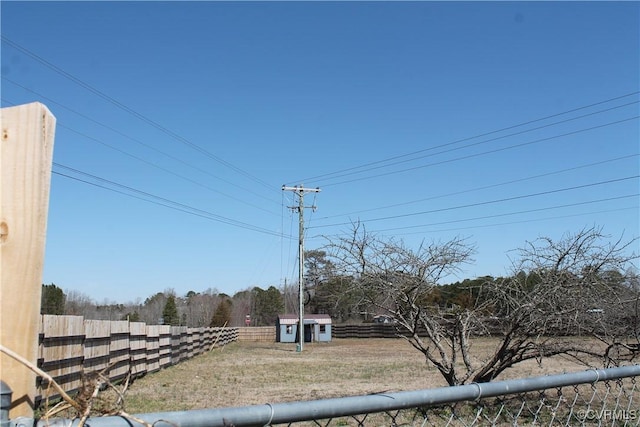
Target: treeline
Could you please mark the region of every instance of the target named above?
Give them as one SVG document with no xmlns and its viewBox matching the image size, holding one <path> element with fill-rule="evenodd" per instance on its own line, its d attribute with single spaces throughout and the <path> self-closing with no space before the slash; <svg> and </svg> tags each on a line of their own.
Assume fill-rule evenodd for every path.
<svg viewBox="0 0 640 427">
<path fill-rule="evenodd" d="M 240 326 L 273 326 L 279 313 L 298 314 L 298 284 L 277 288 L 273 285 L 266 289 L 256 287 L 238 292 L 231 296 L 211 288 L 201 292 L 190 291 L 180 297 L 172 288 L 157 293 L 140 302 L 119 303 L 104 301 L 99 303 L 83 293 L 75 291 L 66 292 L 54 283 L 42 285 L 41 314 L 78 315 L 87 319 L 140 321 L 149 324 L 164 324 L 193 327 Z M 354 323 L 371 321 L 376 314 L 381 314 L 374 306 L 363 303 L 361 296 L 353 292 L 350 280 L 333 276 L 321 281 L 317 280 L 307 286 L 304 298 L 305 310 L 310 313 L 330 314 L 335 323 Z M 470 294 L 475 284 L 489 278 L 479 278 L 442 286 L 433 290 L 432 301 L 444 305 L 464 304 L 472 298 Z M 311 260 L 309 273 L 313 276 L 313 265 Z M 314 257 L 314 250 L 308 253 Z"/>
<path fill-rule="evenodd" d="M 76 291 L 66 292 L 61 288 L 53 284 L 42 284 L 41 314 L 78 315 L 86 319 L 103 320 L 119 320 L 140 321 L 149 324 L 165 324 L 177 326 L 199 327 L 240 326 L 250 325 L 257 326 L 275 325 L 276 316 L 285 312 L 285 298 L 282 292 L 273 285 L 265 290 L 258 287 L 238 292 L 232 296 L 211 289 L 201 292 L 190 291 L 180 297 L 172 288 L 157 293 L 140 302 L 123 303 L 107 302 L 97 303 L 88 296 Z"/>
<path fill-rule="evenodd" d="M 171 289 L 159 292 L 139 303 L 97 303 L 87 296 L 76 291 L 66 293 L 54 284 L 42 285 L 41 314 L 78 315 L 87 319 L 140 321 L 150 324 L 164 324 L 193 327 L 240 326 L 273 326 L 279 313 L 297 314 L 298 300 L 298 284 L 286 286 L 279 289 L 273 286 L 265 290 L 258 287 L 238 292 L 232 296 L 210 289 L 203 292 L 188 291 L 184 296 L 179 296 Z M 369 322 L 377 315 L 385 313 L 355 286 L 352 278 L 332 274 L 326 277 L 315 275 L 314 262 L 319 260 L 326 262 L 325 253 L 320 251 L 310 251 L 307 272 L 309 277 L 304 296 L 305 311 L 309 313 L 330 314 L 335 324 Z M 422 306 L 442 309 L 468 309 L 486 303 L 478 292 L 484 284 L 508 280 L 501 277 L 485 276 L 433 287 L 422 296 Z M 607 278 L 610 283 L 616 283 L 629 288 L 640 289 L 637 276 L 632 276 L 634 284 L 629 282 L 630 277 L 611 270 Z M 530 274 L 526 280 L 533 287 L 539 280 L 535 274 Z"/>
<path fill-rule="evenodd" d="M 298 314 L 298 284 L 277 288 L 273 285 L 266 289 L 256 287 L 238 292 L 231 296 L 211 288 L 201 292 L 190 291 L 180 297 L 172 288 L 157 293 L 140 302 L 119 303 L 104 301 L 99 303 L 83 293 L 75 291 L 66 292 L 54 283 L 42 285 L 41 314 L 76 315 L 95 320 L 124 320 L 144 322 L 148 324 L 164 324 L 193 327 L 240 326 L 273 326 L 279 313 Z M 306 313 L 330 314 L 335 323 L 355 323 L 371 321 L 376 314 L 382 314 L 372 305 L 363 303 L 362 298 L 353 291 L 350 280 L 336 276 L 307 285 L 304 300 Z M 445 305 L 462 304 L 470 298 L 469 293 L 476 283 L 487 279 L 481 278 L 442 286 L 433 291 L 432 301 Z M 308 254 L 314 256 L 313 251 Z"/>
</svg>

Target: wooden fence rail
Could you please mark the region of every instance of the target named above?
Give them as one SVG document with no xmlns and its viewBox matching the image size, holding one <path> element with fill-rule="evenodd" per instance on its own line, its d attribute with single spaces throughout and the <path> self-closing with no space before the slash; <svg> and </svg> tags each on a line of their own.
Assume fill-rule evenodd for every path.
<svg viewBox="0 0 640 427">
<path fill-rule="evenodd" d="M 238 340 L 238 328 L 192 328 L 163 325 L 148 325 L 141 322 L 86 320 L 80 316 L 65 316 L 43 315 L 40 323 L 38 357 L 38 366 L 50 375 L 69 393 L 76 391 L 81 387 L 83 376 L 91 372 L 104 371 L 112 382 L 116 382 L 130 375 L 135 378 L 181 362 L 212 349 Z M 49 392 L 47 382 L 38 377 L 36 403 L 45 398 Z M 50 398 L 58 397 L 49 393 Z"/>
</svg>

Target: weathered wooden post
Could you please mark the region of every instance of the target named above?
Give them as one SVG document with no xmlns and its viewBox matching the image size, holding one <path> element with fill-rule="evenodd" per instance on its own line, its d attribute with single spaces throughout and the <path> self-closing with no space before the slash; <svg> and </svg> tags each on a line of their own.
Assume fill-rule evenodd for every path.
<svg viewBox="0 0 640 427">
<path fill-rule="evenodd" d="M 0 109 L 1 140 L 0 146 L 0 344 L 35 364 L 37 360 L 42 278 L 55 126 L 55 118 L 45 106 L 38 103 Z M 13 389 L 13 401 L 10 413 L 11 418 L 21 416 L 32 417 L 36 390 L 35 374 L 28 369 L 4 354 L 0 354 L 0 378 Z"/>
</svg>

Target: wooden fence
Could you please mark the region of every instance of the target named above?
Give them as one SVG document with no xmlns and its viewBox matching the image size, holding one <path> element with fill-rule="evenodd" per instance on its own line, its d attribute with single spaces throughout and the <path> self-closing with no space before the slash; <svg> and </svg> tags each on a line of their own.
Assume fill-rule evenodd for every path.
<svg viewBox="0 0 640 427">
<path fill-rule="evenodd" d="M 40 325 L 38 359 L 38 366 L 50 375 L 69 393 L 76 391 L 81 387 L 83 376 L 91 372 L 105 371 L 105 375 L 114 383 L 130 375 L 134 378 L 181 362 L 202 353 L 238 340 L 238 328 L 192 328 L 163 325 L 150 325 L 140 322 L 86 320 L 80 316 L 64 316 L 42 315 Z M 42 400 L 49 392 L 46 382 L 37 378 L 38 394 L 36 401 Z"/>
<path fill-rule="evenodd" d="M 81 387 L 84 374 L 104 370 L 112 382 L 116 382 L 130 375 L 134 378 L 174 365 L 211 349 L 236 341 L 247 341 L 276 342 L 276 326 L 228 328 L 192 328 L 163 325 L 148 325 L 141 322 L 86 320 L 80 316 L 63 316 L 41 315 L 38 356 L 38 366 L 50 375 L 70 394 Z M 332 325 L 332 338 L 397 338 L 397 331 L 393 324 L 362 323 L 364 324 Z M 51 392 L 43 380 L 39 377 L 37 381 L 38 389 L 37 402 Z"/>
<path fill-rule="evenodd" d="M 244 327 L 238 328 L 239 330 L 238 341 L 269 342 L 276 342 L 276 326 L 265 326 L 263 327 Z"/>
<path fill-rule="evenodd" d="M 398 332 L 394 324 L 372 323 L 362 323 L 360 324 L 352 324 L 332 325 L 332 338 L 398 338 Z M 276 342 L 276 326 L 264 326 L 262 327 L 242 327 L 238 328 L 238 341 L 267 342 Z"/>
<path fill-rule="evenodd" d="M 405 336 L 410 336 L 412 332 L 398 324 L 388 323 L 361 323 L 359 324 L 345 324 L 332 326 L 332 338 L 396 338 L 400 335 Z M 483 327 L 482 331 L 477 332 L 476 336 L 488 335 L 501 336 L 505 329 L 505 325 L 500 319 L 494 318 L 483 318 L 481 320 Z M 554 336 L 571 336 L 580 335 L 581 330 L 562 325 L 549 324 L 547 328 L 548 334 Z M 422 337 L 428 337 L 428 332 L 420 325 L 417 330 L 417 334 Z"/>
<path fill-rule="evenodd" d="M 394 324 L 372 323 L 362 323 L 360 324 L 352 324 L 332 325 L 332 338 L 398 338 L 398 332 Z M 276 342 L 276 326 L 264 326 L 262 327 L 242 327 L 238 328 L 238 341 L 265 342 Z"/>
<path fill-rule="evenodd" d="M 398 331 L 394 324 L 374 323 L 362 323 L 360 324 L 352 324 L 332 325 L 332 337 L 335 338 L 398 338 Z"/>
<path fill-rule="evenodd" d="M 404 336 L 410 336 L 411 332 L 407 329 L 399 325 L 390 323 L 363 323 L 359 324 L 345 324 L 332 326 L 332 338 L 397 338 L 401 335 Z M 487 331 L 493 334 L 502 334 L 502 329 L 498 323 L 487 319 L 484 324 Z M 420 337 L 428 337 L 427 331 L 422 327 L 418 327 L 417 332 Z"/>
<path fill-rule="evenodd" d="M 362 323 L 360 324 L 352 324 L 332 325 L 332 338 L 397 338 L 398 331 L 394 324 L 372 323 Z M 242 327 L 238 328 L 238 341 L 265 342 L 276 342 L 276 326 L 263 326 L 261 327 Z"/>
</svg>

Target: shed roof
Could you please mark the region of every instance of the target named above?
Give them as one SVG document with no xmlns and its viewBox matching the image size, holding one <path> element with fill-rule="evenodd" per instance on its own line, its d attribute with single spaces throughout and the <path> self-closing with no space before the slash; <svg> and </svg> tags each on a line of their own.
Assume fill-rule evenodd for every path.
<svg viewBox="0 0 640 427">
<path fill-rule="evenodd" d="M 330 324 L 332 323 L 330 315 L 325 314 L 304 314 L 304 323 L 306 324 L 310 323 L 325 324 Z M 297 324 L 299 320 L 299 316 L 294 314 L 284 314 L 282 315 L 278 315 L 278 320 L 280 324 L 289 325 Z"/>
</svg>

